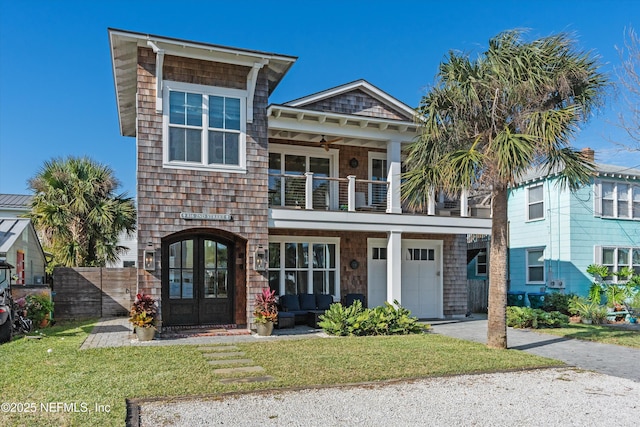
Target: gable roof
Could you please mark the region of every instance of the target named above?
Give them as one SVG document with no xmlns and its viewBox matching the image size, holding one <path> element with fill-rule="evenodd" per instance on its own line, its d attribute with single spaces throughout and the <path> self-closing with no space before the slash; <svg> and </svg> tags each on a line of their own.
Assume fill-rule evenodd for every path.
<svg viewBox="0 0 640 427">
<path fill-rule="evenodd" d="M 640 170 L 638 169 L 622 166 L 603 164 L 595 164 L 595 175 L 598 177 L 607 177 L 625 179 L 640 180 Z M 560 174 L 564 168 L 563 166 L 557 166 L 550 171 L 547 171 L 547 168 L 543 166 L 537 166 L 537 167 L 527 169 L 516 181 L 516 185 L 520 185 L 556 176 Z"/>
<path fill-rule="evenodd" d="M 149 47 L 149 44 L 165 51 L 167 55 L 171 55 L 246 66 L 252 67 L 256 64 L 262 64 L 266 70 L 270 93 L 274 90 L 282 78 L 297 59 L 297 57 L 272 53 L 237 48 L 148 34 L 110 28 L 108 30 L 118 113 L 121 134 L 125 136 L 136 136 L 136 104 L 138 47 Z"/>
<path fill-rule="evenodd" d="M 20 211 L 27 210 L 27 211 L 31 209 L 31 203 L 33 196 L 29 195 L 5 194 L 0 194 L 0 209 L 13 210 L 18 210 Z"/>
<path fill-rule="evenodd" d="M 413 121 L 415 114 L 415 110 L 392 96 L 363 79 L 361 79 L 335 87 L 284 103 L 285 106 L 328 112 L 342 113 L 406 121 Z"/>
<path fill-rule="evenodd" d="M 0 218 L 0 254 L 4 254 L 8 252 L 22 233 L 31 223 L 29 219 L 15 218 Z"/>
</svg>

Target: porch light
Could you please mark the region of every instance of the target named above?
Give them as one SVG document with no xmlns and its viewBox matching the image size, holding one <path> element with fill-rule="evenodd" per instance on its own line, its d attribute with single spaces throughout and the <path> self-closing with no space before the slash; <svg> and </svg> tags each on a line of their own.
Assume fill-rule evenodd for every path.
<svg viewBox="0 0 640 427">
<path fill-rule="evenodd" d="M 267 267 L 267 250 L 264 249 L 262 245 L 259 245 L 254 254 L 254 271 L 266 271 Z"/>
<path fill-rule="evenodd" d="M 153 248 L 151 243 L 148 244 L 149 249 L 144 250 L 144 269 L 147 271 L 154 271 L 155 269 L 155 251 Z"/>
</svg>

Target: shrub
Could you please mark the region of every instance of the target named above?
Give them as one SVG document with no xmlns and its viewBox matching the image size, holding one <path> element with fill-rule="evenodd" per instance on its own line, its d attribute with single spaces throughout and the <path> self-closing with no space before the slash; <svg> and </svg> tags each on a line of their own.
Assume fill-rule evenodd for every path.
<svg viewBox="0 0 640 427">
<path fill-rule="evenodd" d="M 333 303 L 330 307 L 324 314 L 319 316 L 320 321 L 318 325 L 329 334 L 341 336 L 352 335 L 356 335 L 355 331 L 361 330 L 361 322 L 367 318 L 366 314 L 365 316 L 361 301 L 357 300 L 351 306 L 345 307 L 338 303 Z"/>
<path fill-rule="evenodd" d="M 367 309 L 363 308 L 361 302 L 357 300 L 351 306 L 345 307 L 338 303 L 332 305 L 320 318 L 319 326 L 329 334 L 342 336 L 351 335 L 361 336 L 368 335 L 395 335 L 417 333 L 423 332 L 425 328 L 418 323 L 418 319 L 412 316 L 409 310 L 399 306 L 397 308 L 386 302 L 384 306 Z"/>
<path fill-rule="evenodd" d="M 558 292 L 554 292 L 546 295 L 544 303 L 542 309 L 547 312 L 556 311 L 566 315 L 570 315 L 569 306 L 569 302 L 576 296 L 574 293 L 564 294 Z"/>
<path fill-rule="evenodd" d="M 554 328 L 566 326 L 569 322 L 569 317 L 557 311 L 547 312 L 541 309 L 533 309 L 529 307 L 508 306 L 507 309 L 507 326 L 518 328 L 531 328 L 535 329 L 544 328 Z"/>
<path fill-rule="evenodd" d="M 27 317 L 33 321 L 37 325 L 41 323 L 53 310 L 54 304 L 49 296 L 43 293 L 39 294 L 27 295 L 26 300 Z"/>
</svg>

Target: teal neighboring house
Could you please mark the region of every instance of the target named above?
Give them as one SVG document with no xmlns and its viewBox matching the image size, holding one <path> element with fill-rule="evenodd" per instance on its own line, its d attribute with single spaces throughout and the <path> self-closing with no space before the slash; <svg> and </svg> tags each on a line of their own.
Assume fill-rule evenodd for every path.
<svg viewBox="0 0 640 427">
<path fill-rule="evenodd" d="M 625 266 L 632 268 L 640 275 L 640 170 L 617 166 L 596 164 L 596 174 L 590 184 L 573 193 L 560 185 L 557 171 L 547 174 L 541 170 L 532 170 L 525 174 L 510 192 L 508 203 L 509 233 L 509 290 L 529 293 L 559 291 L 586 296 L 593 279 L 586 271 L 587 266 L 593 263 L 607 265 L 613 272 Z M 469 273 L 475 272 L 478 259 L 474 259 L 469 265 Z M 593 156 L 593 150 L 585 149 L 586 154 Z"/>
</svg>

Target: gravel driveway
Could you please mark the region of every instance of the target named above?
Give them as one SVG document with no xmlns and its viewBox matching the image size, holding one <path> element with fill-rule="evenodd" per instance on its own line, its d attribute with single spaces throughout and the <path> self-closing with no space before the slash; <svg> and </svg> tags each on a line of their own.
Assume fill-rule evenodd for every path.
<svg viewBox="0 0 640 427">
<path fill-rule="evenodd" d="M 139 407 L 141 426 L 359 426 L 387 425 L 400 426 L 529 426 L 533 425 L 558 426 L 596 426 L 612 424 L 617 427 L 637 426 L 640 421 L 640 383 L 629 380 L 591 372 L 562 368 L 516 372 L 453 376 L 386 384 L 241 394 L 208 399 L 142 402 Z"/>
</svg>

